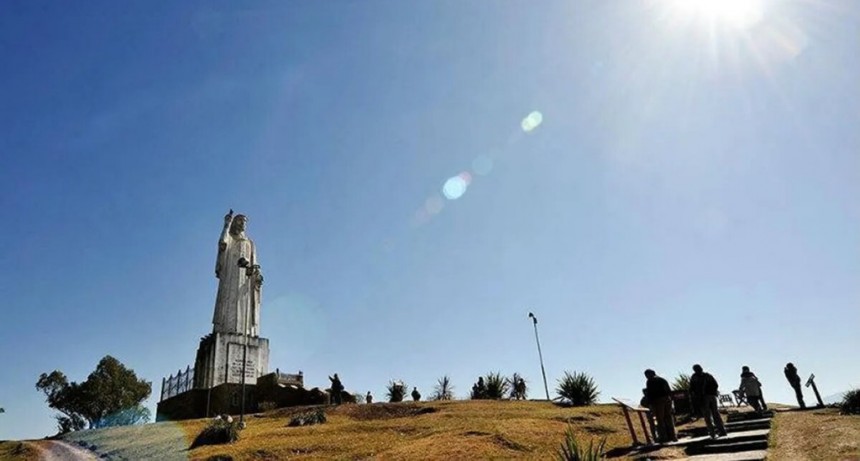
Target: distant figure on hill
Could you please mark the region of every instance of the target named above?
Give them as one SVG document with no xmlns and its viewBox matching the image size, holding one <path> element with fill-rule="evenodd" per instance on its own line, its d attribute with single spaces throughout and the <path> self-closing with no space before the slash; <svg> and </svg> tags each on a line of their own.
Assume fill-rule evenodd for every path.
<svg viewBox="0 0 860 461">
<path fill-rule="evenodd" d="M 473 385 L 472 390 L 472 399 L 482 399 L 486 398 L 487 390 L 483 377 L 479 377 L 477 383 Z"/>
<path fill-rule="evenodd" d="M 798 403 L 801 409 L 806 408 L 801 388 L 801 379 L 798 373 L 796 367 L 792 363 L 788 363 L 785 367 L 784 372 L 786 378 L 795 392 Z"/>
<path fill-rule="evenodd" d="M 329 375 L 329 379 L 331 382 L 331 389 L 332 403 L 339 406 L 342 402 L 342 396 L 341 394 L 344 389 L 344 387 L 337 373 L 335 373 L 333 377 Z"/>
<path fill-rule="evenodd" d="M 519 377 L 514 384 L 514 394 L 516 400 L 525 399 L 526 397 L 526 384 L 523 378 Z"/>
<path fill-rule="evenodd" d="M 365 398 L 367 404 L 371 404 L 373 400 L 373 399 L 372 395 L 370 391 L 368 391 Z"/>
<path fill-rule="evenodd" d="M 703 368 L 698 364 L 694 364 L 693 369 L 694 373 L 690 378 L 689 384 L 691 397 L 694 402 L 698 402 L 699 407 L 705 420 L 711 438 L 727 435 L 726 430 L 719 412 L 717 399 L 719 395 L 718 384 L 714 377 L 710 373 L 703 372 Z"/>
<path fill-rule="evenodd" d="M 763 410 L 767 410 L 767 407 L 763 399 L 761 390 L 762 386 L 755 374 L 751 372 L 748 366 L 742 366 L 741 380 L 739 388 L 747 396 L 747 401 L 757 413 L 761 413 Z"/>
<path fill-rule="evenodd" d="M 654 370 L 648 369 L 644 373 L 647 379 L 646 384 L 646 393 L 645 397 L 656 420 L 657 427 L 658 431 L 657 438 L 658 443 L 666 443 L 672 441 L 677 441 L 672 410 L 671 389 L 667 381 L 663 378 L 658 376 Z"/>
<path fill-rule="evenodd" d="M 418 401 L 421 399 L 421 395 L 417 389 L 417 387 L 413 387 L 413 392 L 412 390 L 411 395 L 413 399 L 413 401 Z"/>
</svg>

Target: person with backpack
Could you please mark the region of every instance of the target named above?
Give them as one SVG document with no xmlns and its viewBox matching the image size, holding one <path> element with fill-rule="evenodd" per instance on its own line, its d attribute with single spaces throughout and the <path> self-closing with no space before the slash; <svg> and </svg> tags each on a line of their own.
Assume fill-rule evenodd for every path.
<svg viewBox="0 0 860 461">
<path fill-rule="evenodd" d="M 654 370 L 648 369 L 644 373 L 647 379 L 646 384 L 645 398 L 656 421 L 658 443 L 666 443 L 678 440 L 675 429 L 671 395 L 671 389 L 667 381 L 663 378 L 657 375 Z"/>
<path fill-rule="evenodd" d="M 701 411 L 706 423 L 711 438 L 716 438 L 719 436 L 726 436 L 727 433 L 718 408 L 718 395 L 719 397 L 718 383 L 712 375 L 703 371 L 702 365 L 696 364 L 693 367 L 694 374 L 690 377 L 690 391 L 692 400 L 699 403 Z"/>
<path fill-rule="evenodd" d="M 762 386 L 756 375 L 752 372 L 748 366 L 742 366 L 741 380 L 739 388 L 746 395 L 747 401 L 757 413 L 760 413 L 767 410 L 767 406 L 763 399 L 761 388 Z"/>
</svg>

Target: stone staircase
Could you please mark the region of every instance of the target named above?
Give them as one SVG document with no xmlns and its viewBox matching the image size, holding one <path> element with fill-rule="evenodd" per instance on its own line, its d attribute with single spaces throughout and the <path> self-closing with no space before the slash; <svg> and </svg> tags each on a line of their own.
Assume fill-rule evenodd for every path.
<svg viewBox="0 0 860 461">
<path fill-rule="evenodd" d="M 709 438 L 706 427 L 700 427 L 684 430 L 679 434 L 682 438 L 675 446 L 683 446 L 689 460 L 704 461 L 758 461 L 765 460 L 767 454 L 768 440 L 773 412 L 767 412 L 760 414 L 749 412 L 729 414 L 726 418 L 726 428 L 729 436 L 713 439 Z"/>
</svg>

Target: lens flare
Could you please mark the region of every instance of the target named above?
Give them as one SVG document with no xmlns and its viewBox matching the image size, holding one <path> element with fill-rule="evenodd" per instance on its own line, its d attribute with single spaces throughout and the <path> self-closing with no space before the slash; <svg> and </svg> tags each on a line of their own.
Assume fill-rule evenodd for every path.
<svg viewBox="0 0 860 461">
<path fill-rule="evenodd" d="M 543 117 L 540 111 L 533 111 L 527 116 L 522 120 L 521 125 L 523 131 L 527 133 L 531 132 L 535 129 L 542 123 Z"/>
<path fill-rule="evenodd" d="M 450 178 L 444 183 L 442 190 L 444 196 L 449 200 L 457 200 L 465 193 L 472 179 L 470 173 L 464 172 Z"/>
</svg>

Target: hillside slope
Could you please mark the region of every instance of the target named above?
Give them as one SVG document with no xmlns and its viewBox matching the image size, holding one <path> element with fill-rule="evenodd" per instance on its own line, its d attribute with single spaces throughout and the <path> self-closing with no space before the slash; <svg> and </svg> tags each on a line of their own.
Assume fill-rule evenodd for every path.
<svg viewBox="0 0 860 461">
<path fill-rule="evenodd" d="M 67 435 L 64 439 L 87 447 L 107 458 L 181 460 L 189 459 L 204 460 L 218 456 L 228 456 L 235 460 L 304 459 L 483 459 L 489 458 L 552 459 L 569 424 L 583 441 L 607 436 L 607 448 L 626 445 L 630 442 L 623 417 L 615 405 L 605 405 L 577 408 L 562 408 L 546 402 L 484 401 L 452 401 L 444 402 L 354 405 L 326 408 L 327 423 L 309 427 L 287 427 L 290 417 L 306 409 L 283 409 L 247 418 L 248 426 L 241 434 L 240 442 L 229 445 L 205 446 L 189 450 L 190 443 L 209 421 L 203 420 L 150 424 L 141 426 L 83 431 Z"/>
</svg>

